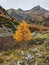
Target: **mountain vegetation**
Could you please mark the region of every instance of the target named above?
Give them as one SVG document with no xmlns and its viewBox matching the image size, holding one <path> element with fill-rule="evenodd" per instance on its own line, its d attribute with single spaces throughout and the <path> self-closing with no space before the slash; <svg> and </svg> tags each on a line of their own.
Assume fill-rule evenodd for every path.
<svg viewBox="0 0 49 65">
<path fill-rule="evenodd" d="M 22 21 L 18 27 L 18 28 L 13 36 L 13 37 L 17 42 L 24 43 L 22 44 L 20 45 L 26 45 L 26 42 L 32 39 L 31 30 L 30 32 L 29 27 L 25 21 Z"/>
<path fill-rule="evenodd" d="M 44 9 L 45 8 L 43 8 L 39 6 L 37 6 L 29 10 L 25 11 L 21 9 L 20 8 L 16 10 L 17 9 L 10 9 L 6 10 L 2 7 L 0 5 L 0 65 L 49 65 L 49 11 Z"/>
</svg>

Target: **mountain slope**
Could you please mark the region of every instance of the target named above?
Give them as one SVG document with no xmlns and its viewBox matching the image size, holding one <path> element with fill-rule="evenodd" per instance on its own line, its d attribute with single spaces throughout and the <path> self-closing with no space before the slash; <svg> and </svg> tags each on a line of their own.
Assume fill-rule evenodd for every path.
<svg viewBox="0 0 49 65">
<path fill-rule="evenodd" d="M 20 9 L 15 10 L 17 9 L 9 9 L 7 10 L 8 14 L 14 18 L 18 19 L 18 21 L 24 20 L 28 21 L 27 20 L 29 21 L 32 20 L 32 17 L 29 15 L 24 12 L 26 11 L 23 11 L 23 10 L 19 8 Z"/>
<path fill-rule="evenodd" d="M 8 9 L 7 11 L 3 7 L 0 6 L 0 28 L 4 28 L 6 30 L 6 33 L 9 29 L 11 33 L 11 31 L 15 31 L 17 29 L 17 23 L 16 23 L 17 21 L 14 21 L 14 20 L 18 20 L 18 21 L 25 20 L 27 23 L 30 23 L 30 25 L 32 24 L 31 28 L 32 27 L 33 30 L 34 27 L 33 27 L 33 22 L 37 26 L 37 28 L 40 26 L 41 28 L 42 26 L 46 26 L 49 27 L 49 11 L 45 10 L 45 9 L 39 6 L 37 6 L 29 10 L 25 11 L 21 9 L 20 8 L 16 10 L 16 9 Z M 39 24 L 37 25 L 37 24 Z M 38 26 L 38 25 L 40 25 Z M 2 29 L 3 30 L 3 29 Z M 48 30 L 49 30 L 49 29 Z"/>
<path fill-rule="evenodd" d="M 37 6 L 29 10 L 25 11 L 21 9 L 15 10 L 17 9 L 8 9 L 7 11 L 9 14 L 10 15 L 15 18 L 19 20 L 17 21 L 25 20 L 29 23 L 34 23 L 43 25 L 48 26 L 49 26 L 49 21 L 48 23 L 49 19 L 49 11 L 44 9 L 45 8 L 39 7 L 41 6 Z"/>
<path fill-rule="evenodd" d="M 13 18 L 12 20 L 12 18 L 3 7 L 0 6 L 0 36 L 4 36 L 9 35 L 14 32 L 17 28 L 17 24 L 14 20 Z"/>
</svg>

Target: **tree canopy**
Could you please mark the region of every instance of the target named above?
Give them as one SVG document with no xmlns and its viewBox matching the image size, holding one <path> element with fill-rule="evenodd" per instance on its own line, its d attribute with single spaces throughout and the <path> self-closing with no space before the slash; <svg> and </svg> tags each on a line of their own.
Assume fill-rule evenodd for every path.
<svg viewBox="0 0 49 65">
<path fill-rule="evenodd" d="M 32 39 L 31 30 L 30 32 L 29 27 L 25 21 L 22 21 L 19 25 L 17 30 L 16 30 L 14 35 L 13 36 L 14 39 L 18 42 L 24 41 L 28 41 Z"/>
</svg>

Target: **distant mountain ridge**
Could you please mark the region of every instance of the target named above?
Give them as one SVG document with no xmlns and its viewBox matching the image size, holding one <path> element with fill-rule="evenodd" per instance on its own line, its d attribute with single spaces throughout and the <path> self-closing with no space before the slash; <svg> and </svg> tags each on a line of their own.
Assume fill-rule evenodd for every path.
<svg viewBox="0 0 49 65">
<path fill-rule="evenodd" d="M 48 23 L 49 24 L 48 20 L 49 22 L 49 11 L 44 9 L 45 8 L 39 7 L 41 6 L 37 6 L 29 10 L 23 11 L 25 10 L 20 9 L 20 8 L 16 10 L 17 9 L 9 9 L 7 10 L 8 14 L 12 16 L 14 18 L 18 19 L 18 21 L 24 20 L 28 22 L 29 23 L 35 23 L 43 25 L 49 26 Z M 48 24 L 45 23 L 47 22 Z"/>
</svg>

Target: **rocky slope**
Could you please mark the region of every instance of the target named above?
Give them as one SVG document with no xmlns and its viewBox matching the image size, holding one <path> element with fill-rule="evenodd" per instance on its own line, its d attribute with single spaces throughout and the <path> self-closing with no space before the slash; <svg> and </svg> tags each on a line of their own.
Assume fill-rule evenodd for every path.
<svg viewBox="0 0 49 65">
<path fill-rule="evenodd" d="M 32 47 L 28 47 L 28 49 L 25 48 L 24 50 L 19 49 L 13 50 L 9 50 L 4 52 L 0 52 L 0 65 L 49 65 L 49 43 L 45 43 L 40 45 L 35 45 Z"/>
<path fill-rule="evenodd" d="M 11 16 L 10 16 L 4 8 L 0 6 L 0 36 L 4 36 L 9 35 L 9 34 L 14 32 L 16 29 L 17 22 L 16 24 L 14 20 Z"/>
<path fill-rule="evenodd" d="M 34 23 L 33 25 L 31 25 L 32 28 L 29 29 L 33 32 L 33 31 L 39 31 L 39 27 L 42 30 L 44 29 L 45 30 L 47 27 L 43 27 L 45 25 L 45 26 L 49 26 L 49 11 L 48 11 L 39 6 L 37 6 L 29 10 L 25 11 L 21 9 L 15 10 L 15 9 L 10 9 L 6 11 L 4 8 L 0 6 L 0 44 L 2 43 L 3 44 L 5 43 L 6 44 L 16 43 L 14 41 L 12 41 L 13 39 L 11 38 L 12 36 L 11 35 L 13 35 L 13 32 L 17 29 L 17 23 L 16 23 L 17 21 L 16 20 L 21 21 L 21 20 L 25 20 L 27 23 L 31 23 L 31 24 Z M 2 38 L 6 40 L 4 43 L 4 40 L 2 40 Z M 48 27 L 48 30 L 49 30 L 49 27 Z M 9 39 L 6 39 L 8 37 Z M 8 43 L 7 41 L 9 41 Z M 37 25 L 37 24 L 39 24 Z M 8 12 L 8 13 L 7 12 Z M 9 39 L 10 39 L 10 40 Z M 11 40 L 12 39 L 12 40 Z M 1 46 L 1 45 L 0 46 Z M 12 45 L 11 45 L 12 46 Z M 9 46 L 10 47 L 10 46 Z"/>
<path fill-rule="evenodd" d="M 34 23 L 43 25 L 48 26 L 49 26 L 49 11 L 44 9 L 45 8 L 39 7 L 41 6 L 37 6 L 29 10 L 25 11 L 21 9 L 16 9 L 18 10 L 14 9 L 8 9 L 7 11 L 9 14 L 10 15 L 15 18 L 19 20 L 17 21 L 25 20 L 29 23 Z"/>
</svg>

